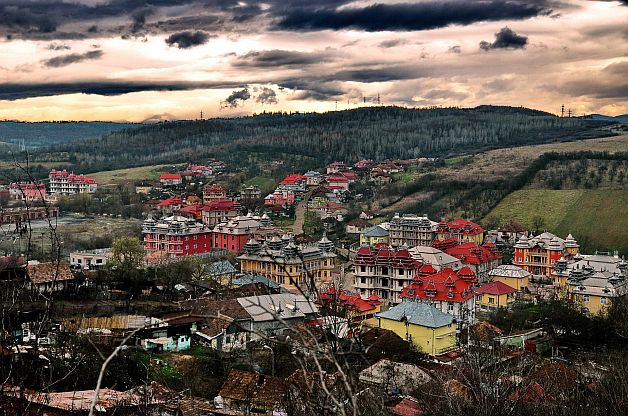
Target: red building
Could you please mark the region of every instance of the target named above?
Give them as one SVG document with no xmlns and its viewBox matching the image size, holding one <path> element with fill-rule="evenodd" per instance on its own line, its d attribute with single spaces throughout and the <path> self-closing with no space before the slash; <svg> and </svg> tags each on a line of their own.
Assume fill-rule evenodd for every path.
<svg viewBox="0 0 628 416">
<path fill-rule="evenodd" d="M 226 250 L 238 254 L 244 252 L 244 246 L 253 232 L 258 230 L 263 225 L 260 217 L 248 215 L 246 216 L 240 216 L 233 218 L 226 222 L 222 222 L 215 225 L 212 231 L 212 248 L 217 249 Z"/>
<path fill-rule="evenodd" d="M 184 203 L 180 197 L 172 197 L 164 200 L 160 202 L 157 206 L 160 211 L 165 215 L 174 213 L 179 211 L 183 207 Z"/>
<path fill-rule="evenodd" d="M 459 259 L 464 265 L 469 267 L 479 278 L 483 279 L 487 277 L 489 271 L 501 264 L 502 257 L 494 244 L 487 242 L 482 246 L 472 243 L 463 243 L 447 249 L 444 252 Z"/>
<path fill-rule="evenodd" d="M 528 238 L 524 235 L 519 239 L 515 245 L 515 251 L 512 263 L 535 275 L 543 275 L 551 278 L 555 263 L 562 257 L 569 259 L 575 256 L 579 253 L 579 245 L 571 234 L 564 240 L 548 232 Z"/>
<path fill-rule="evenodd" d="M 211 250 L 211 230 L 203 224 L 197 222 L 193 219 L 187 218 L 180 216 L 165 217 L 157 221 L 149 217 L 143 224 L 142 229 L 144 245 L 145 250 L 150 253 L 159 253 L 169 257 L 178 257 L 182 256 L 206 253 Z"/>
<path fill-rule="evenodd" d="M 458 322 L 473 323 L 475 316 L 475 306 L 474 287 L 477 282 L 476 276 L 469 267 L 464 267 L 457 272 L 450 268 L 444 268 L 440 272 L 428 275 L 420 275 L 415 277 L 412 283 L 408 285 L 402 290 L 401 297 L 405 300 L 411 300 L 427 302 L 443 312 L 448 313 L 454 316 Z"/>
<path fill-rule="evenodd" d="M 46 189 L 43 183 L 38 184 L 32 183 L 12 183 L 9 187 L 9 195 L 12 199 L 19 200 L 23 200 L 29 202 L 37 201 L 41 201 L 45 199 L 46 195 Z"/>
<path fill-rule="evenodd" d="M 160 183 L 165 186 L 176 186 L 181 185 L 183 181 L 182 178 L 181 174 L 175 173 L 165 173 L 160 175 Z"/>
<path fill-rule="evenodd" d="M 457 218 L 448 222 L 442 221 L 438 224 L 436 232 L 438 240 L 446 240 L 454 237 L 459 244 L 469 242 L 477 244 L 482 244 L 484 231 L 483 227 L 471 221 L 461 218 Z"/>
</svg>

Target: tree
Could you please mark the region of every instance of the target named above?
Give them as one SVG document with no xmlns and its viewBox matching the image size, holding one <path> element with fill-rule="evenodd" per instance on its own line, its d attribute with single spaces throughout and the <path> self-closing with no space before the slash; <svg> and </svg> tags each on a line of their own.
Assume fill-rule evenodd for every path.
<svg viewBox="0 0 628 416">
<path fill-rule="evenodd" d="M 535 216 L 532 221 L 532 224 L 534 229 L 537 234 L 545 227 L 545 220 L 543 217 L 539 216 Z"/>
<path fill-rule="evenodd" d="M 115 240 L 112 245 L 112 264 L 125 270 L 135 269 L 141 266 L 144 260 L 145 251 L 140 240 L 136 237 L 122 237 Z"/>
</svg>

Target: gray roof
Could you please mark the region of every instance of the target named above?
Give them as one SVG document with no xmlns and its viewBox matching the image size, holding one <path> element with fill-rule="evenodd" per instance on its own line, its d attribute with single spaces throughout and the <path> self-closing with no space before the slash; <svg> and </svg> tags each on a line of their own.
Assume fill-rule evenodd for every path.
<svg viewBox="0 0 628 416">
<path fill-rule="evenodd" d="M 261 283 L 272 289 L 277 289 L 281 286 L 270 279 L 264 276 L 260 275 L 254 275 L 248 274 L 233 280 L 232 284 L 237 286 L 241 286 L 249 284 Z"/>
<path fill-rule="evenodd" d="M 375 225 L 377 226 L 370 227 L 362 231 L 362 234 L 367 237 L 382 237 L 387 236 L 389 235 L 389 231 L 382 228 L 382 227 Z"/>
<path fill-rule="evenodd" d="M 454 318 L 452 315 L 443 312 L 435 308 L 428 303 L 411 301 L 404 301 L 388 310 L 374 315 L 379 318 L 384 318 L 397 321 L 401 321 L 407 319 L 409 323 L 432 328 L 438 328 L 452 323 Z"/>
<path fill-rule="evenodd" d="M 237 273 L 235 268 L 229 261 L 225 260 L 223 261 L 218 261 L 210 264 L 206 266 L 206 270 L 210 275 L 215 276 L 219 275 Z"/>
<path fill-rule="evenodd" d="M 303 318 L 307 315 L 318 313 L 318 310 L 312 301 L 308 300 L 305 296 L 288 293 L 282 293 L 280 294 L 264 295 L 239 298 L 237 300 L 255 322 L 270 321 L 281 319 L 286 320 L 296 318 Z"/>
<path fill-rule="evenodd" d="M 531 275 L 531 273 L 517 266 L 513 265 L 501 265 L 491 270 L 488 274 L 490 276 L 509 277 L 516 278 L 524 278 Z"/>
</svg>

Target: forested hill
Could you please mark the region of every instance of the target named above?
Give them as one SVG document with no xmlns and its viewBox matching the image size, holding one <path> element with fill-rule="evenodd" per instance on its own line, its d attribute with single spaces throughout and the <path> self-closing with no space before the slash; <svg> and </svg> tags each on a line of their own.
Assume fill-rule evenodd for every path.
<svg viewBox="0 0 628 416">
<path fill-rule="evenodd" d="M 34 122 L 34 123 L 10 121 L 0 121 L 0 142 L 17 147 L 23 145 L 28 148 L 34 148 L 45 147 L 59 144 L 70 143 L 81 140 L 97 139 L 104 135 L 114 131 L 117 131 L 137 126 L 138 124 L 106 122 Z"/>
<path fill-rule="evenodd" d="M 363 158 L 379 160 L 390 158 L 410 158 L 424 156 L 441 156 L 490 148 L 601 136 L 609 133 L 603 128 L 608 123 L 569 118 L 561 118 L 539 111 L 521 108 L 483 106 L 471 109 L 446 108 L 419 110 L 394 107 L 374 107 L 320 114 L 265 114 L 244 118 L 170 122 L 111 133 L 98 140 L 91 140 L 57 147 L 57 156 L 68 155 L 75 168 L 85 172 L 151 164 L 191 161 L 213 156 L 229 155 L 233 159 L 234 151 L 244 150 L 271 157 L 281 153 L 308 156 L 321 164 L 333 160 L 354 161 Z"/>
</svg>

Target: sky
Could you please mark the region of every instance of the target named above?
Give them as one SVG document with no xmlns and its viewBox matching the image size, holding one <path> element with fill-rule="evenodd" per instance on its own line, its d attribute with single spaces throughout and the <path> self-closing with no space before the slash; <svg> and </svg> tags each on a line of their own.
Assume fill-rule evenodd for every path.
<svg viewBox="0 0 628 416">
<path fill-rule="evenodd" d="M 576 115 L 595 113 L 615 115 L 628 113 L 628 1 L 567 0 L 356 0 L 271 0 L 259 1 L 207 0 L 0 0 L 0 119 L 32 121 L 57 120 L 95 120 L 134 121 L 197 118 L 239 116 L 268 111 L 326 111 L 377 105 L 397 105 L 409 107 L 448 106 L 471 107 L 484 104 L 523 106 L 558 114 L 562 104 Z"/>
</svg>

